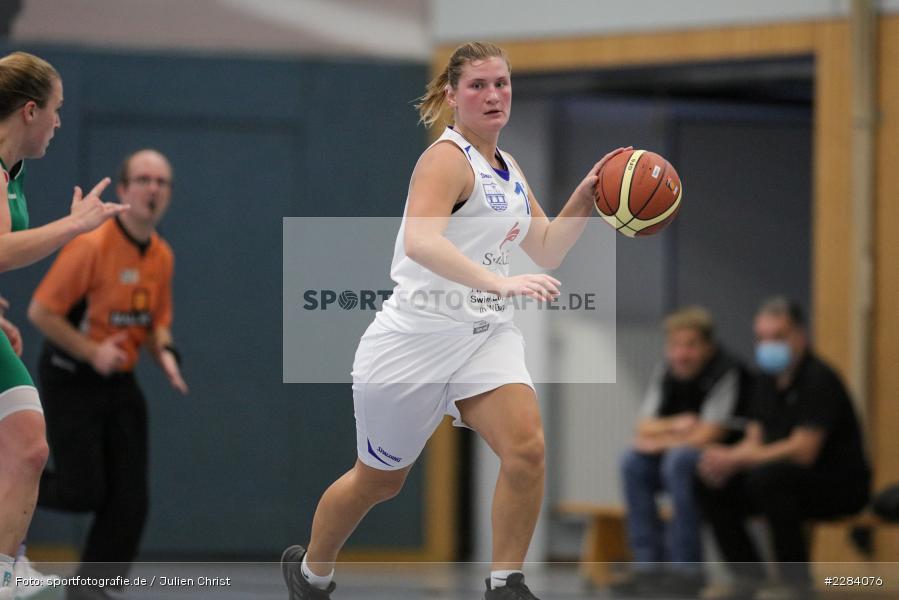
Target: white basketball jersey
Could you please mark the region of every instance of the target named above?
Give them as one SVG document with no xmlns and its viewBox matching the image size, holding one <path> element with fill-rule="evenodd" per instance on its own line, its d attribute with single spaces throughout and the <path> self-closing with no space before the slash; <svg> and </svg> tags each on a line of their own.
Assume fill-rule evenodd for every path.
<svg viewBox="0 0 899 600">
<path fill-rule="evenodd" d="M 449 141 L 454 143 L 463 151 L 473 172 L 474 182 L 472 193 L 462 206 L 451 215 L 443 235 L 472 261 L 500 275 L 508 276 L 510 267 L 510 251 L 519 245 L 528 232 L 531 212 L 525 181 L 507 154 L 499 151 L 508 171 L 498 171 L 458 132 L 449 127 L 434 144 Z M 489 329 L 491 325 L 512 319 L 514 307 L 510 299 L 468 287 L 439 276 L 407 257 L 403 248 L 408 206 L 408 196 L 403 220 L 396 239 L 390 277 L 396 282 L 392 297 L 385 301 L 376 318 L 380 325 L 394 331 L 419 332 L 454 331 L 461 334 L 480 333 Z"/>
</svg>

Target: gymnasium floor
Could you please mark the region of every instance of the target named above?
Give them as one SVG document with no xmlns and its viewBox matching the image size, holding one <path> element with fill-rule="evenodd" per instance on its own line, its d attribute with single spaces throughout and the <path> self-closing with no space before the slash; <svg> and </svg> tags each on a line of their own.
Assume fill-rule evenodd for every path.
<svg viewBox="0 0 899 600">
<path fill-rule="evenodd" d="M 278 564 L 272 563 L 138 563 L 133 570 L 130 577 L 145 578 L 154 584 L 131 587 L 126 597 L 138 600 L 286 600 L 287 596 Z M 486 565 L 474 563 L 431 563 L 373 564 L 340 564 L 336 579 L 338 587 L 333 600 L 478 600 L 483 598 Z M 615 599 L 608 591 L 587 588 L 578 576 L 577 565 L 567 563 L 538 564 L 526 568 L 528 584 L 541 600 Z M 899 598 L 895 585 L 899 580 L 899 564 L 883 565 L 883 573 L 891 584 L 892 591 L 861 591 L 857 588 L 819 593 L 820 600 L 883 600 Z M 39 565 L 47 571 L 65 575 L 73 572 L 74 565 L 69 564 Z M 200 585 L 201 578 L 230 578 L 230 584 L 216 586 Z M 41 595 L 41 600 L 63 599 L 62 593 Z M 173 584 L 169 579 L 186 579 L 185 585 Z M 682 600 L 678 597 L 666 598 L 654 596 L 654 600 Z"/>
</svg>

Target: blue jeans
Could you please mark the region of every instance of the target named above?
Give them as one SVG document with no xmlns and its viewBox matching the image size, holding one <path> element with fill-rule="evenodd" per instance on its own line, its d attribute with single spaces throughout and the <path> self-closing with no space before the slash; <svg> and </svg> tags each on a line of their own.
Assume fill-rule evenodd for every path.
<svg viewBox="0 0 899 600">
<path fill-rule="evenodd" d="M 621 469 L 627 505 L 627 516 L 630 547 L 637 563 L 656 563 L 668 560 L 674 563 L 692 563 L 688 564 L 672 565 L 676 568 L 692 570 L 700 568 L 702 557 L 700 533 L 701 518 L 694 494 L 694 477 L 701 452 L 698 448 L 684 446 L 671 449 L 659 455 L 652 455 L 630 450 L 622 456 Z M 668 491 L 673 505 L 673 515 L 666 530 L 659 516 L 656 501 L 657 492 Z"/>
</svg>

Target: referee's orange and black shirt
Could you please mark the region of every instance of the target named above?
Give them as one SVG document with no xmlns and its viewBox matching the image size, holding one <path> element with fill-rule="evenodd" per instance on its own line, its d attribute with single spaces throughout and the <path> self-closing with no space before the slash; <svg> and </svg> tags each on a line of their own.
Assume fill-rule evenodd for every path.
<svg viewBox="0 0 899 600">
<path fill-rule="evenodd" d="M 127 339 L 119 344 L 129 357 L 119 371 L 132 371 L 137 361 L 140 348 L 156 327 L 170 327 L 172 319 L 172 303 L 171 284 L 175 257 L 169 245 L 155 231 L 148 243 L 142 243 L 132 238 L 117 219 L 111 219 L 93 231 L 79 236 L 65 245 L 35 292 L 33 299 L 47 310 L 65 317 L 92 340 L 99 342 L 118 332 L 127 331 Z"/>
</svg>

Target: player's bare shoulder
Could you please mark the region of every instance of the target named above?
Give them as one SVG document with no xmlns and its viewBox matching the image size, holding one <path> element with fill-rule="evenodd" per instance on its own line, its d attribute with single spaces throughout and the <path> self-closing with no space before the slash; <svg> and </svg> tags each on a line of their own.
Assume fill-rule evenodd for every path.
<svg viewBox="0 0 899 600">
<path fill-rule="evenodd" d="M 456 144 L 449 140 L 441 140 L 430 147 L 423 153 L 416 165 L 413 176 L 423 173 L 429 173 L 434 170 L 452 176 L 459 176 L 465 173 L 471 174 L 468 159 L 462 149 Z"/>
<path fill-rule="evenodd" d="M 454 201 L 466 198 L 471 194 L 474 184 L 474 176 L 467 157 L 459 146 L 448 140 L 444 140 L 437 143 L 428 148 L 419 159 L 413 172 L 410 190 L 410 197 L 414 196 L 416 191 L 427 190 L 432 193 L 441 189 L 441 195 L 446 195 L 448 200 Z"/>
</svg>

